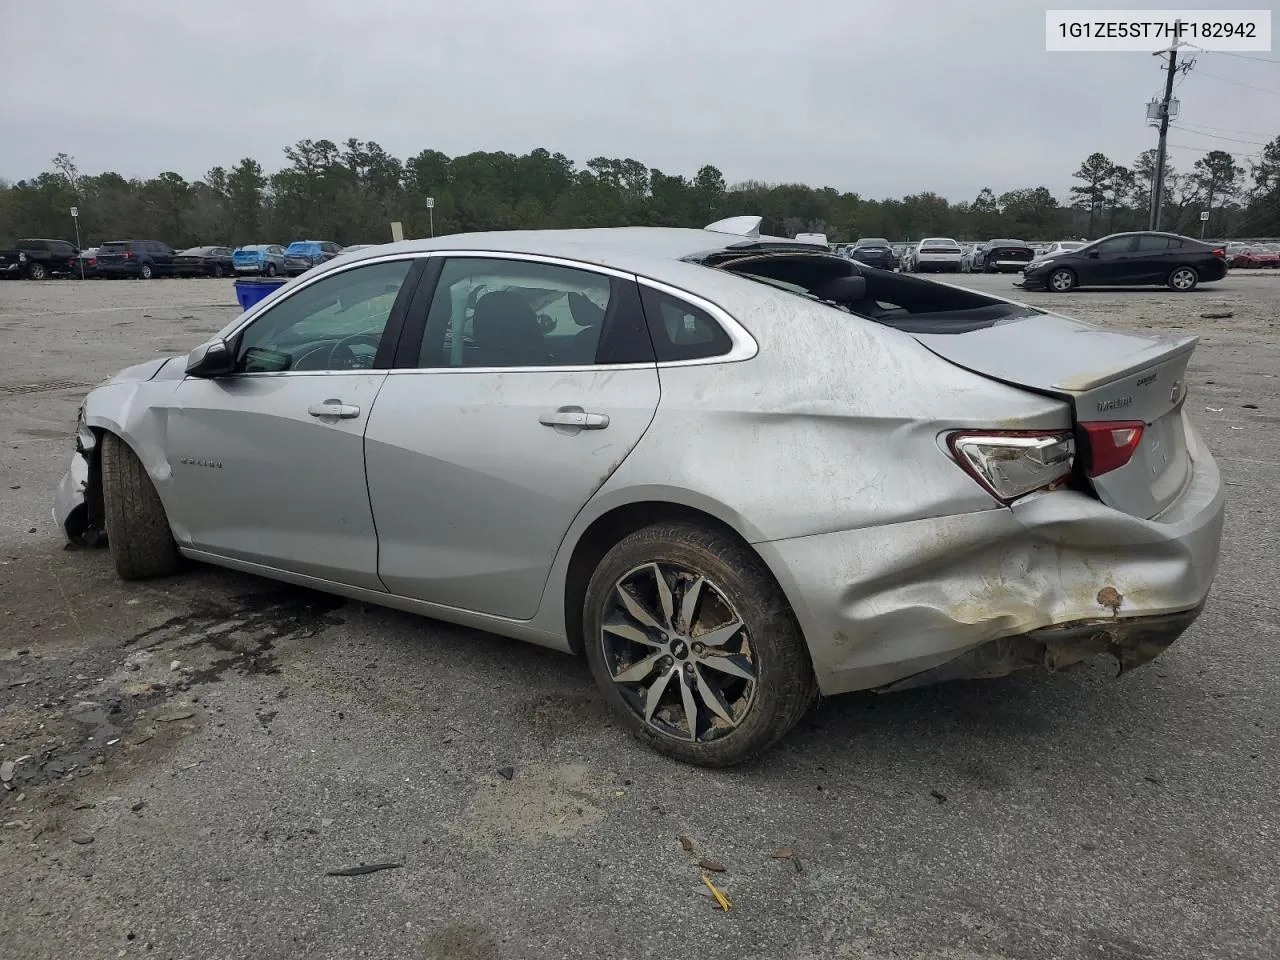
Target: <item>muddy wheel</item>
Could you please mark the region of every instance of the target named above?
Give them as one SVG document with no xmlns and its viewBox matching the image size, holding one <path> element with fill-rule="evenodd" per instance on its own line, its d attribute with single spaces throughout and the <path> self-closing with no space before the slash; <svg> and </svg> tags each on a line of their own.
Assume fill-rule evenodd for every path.
<svg viewBox="0 0 1280 960">
<path fill-rule="evenodd" d="M 1194 289 L 1199 281 L 1198 272 L 1191 266 L 1181 266 L 1173 270 L 1168 278 L 1167 283 L 1170 288 L 1178 292 L 1188 292 Z"/>
<path fill-rule="evenodd" d="M 105 524 L 109 548 L 119 576 L 127 580 L 171 575 L 179 569 L 179 554 L 160 499 L 143 464 L 123 440 L 110 433 L 103 435 L 101 462 Z"/>
<path fill-rule="evenodd" d="M 770 747 L 790 730 L 816 700 L 816 684 L 804 640 L 784 595 L 755 552 L 726 533 L 688 523 L 663 523 L 639 530 L 615 545 L 598 565 L 589 583 L 584 602 L 584 644 L 593 675 L 604 696 L 631 729 L 657 751 L 686 763 L 721 768 L 744 761 Z"/>
</svg>

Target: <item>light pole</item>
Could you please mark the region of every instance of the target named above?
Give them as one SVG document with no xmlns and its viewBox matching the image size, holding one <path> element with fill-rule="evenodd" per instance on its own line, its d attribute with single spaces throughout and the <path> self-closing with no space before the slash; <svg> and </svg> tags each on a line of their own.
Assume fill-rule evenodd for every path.
<svg viewBox="0 0 1280 960">
<path fill-rule="evenodd" d="M 77 255 L 77 259 L 80 265 L 81 279 L 85 279 L 83 253 L 79 228 L 78 223 L 78 206 L 70 206 L 70 212 L 75 226 Z"/>
</svg>

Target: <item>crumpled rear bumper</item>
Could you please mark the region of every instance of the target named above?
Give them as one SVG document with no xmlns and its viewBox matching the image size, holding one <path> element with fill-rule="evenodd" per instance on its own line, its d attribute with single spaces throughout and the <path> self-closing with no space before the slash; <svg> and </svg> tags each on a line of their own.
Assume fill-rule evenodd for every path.
<svg viewBox="0 0 1280 960">
<path fill-rule="evenodd" d="M 1195 619 L 1217 572 L 1224 515 L 1224 494 L 1218 469 L 1194 431 L 1188 428 L 1188 450 L 1194 462 L 1191 480 L 1177 501 L 1154 520 L 1122 513 L 1083 493 L 1060 489 L 1001 509 L 755 544 L 788 595 L 806 639 L 821 691 L 828 695 L 852 690 L 891 688 L 919 675 L 921 683 L 964 676 L 995 676 L 1028 666 L 1061 667 L 1107 652 L 1131 667 L 1159 653 Z"/>
</svg>

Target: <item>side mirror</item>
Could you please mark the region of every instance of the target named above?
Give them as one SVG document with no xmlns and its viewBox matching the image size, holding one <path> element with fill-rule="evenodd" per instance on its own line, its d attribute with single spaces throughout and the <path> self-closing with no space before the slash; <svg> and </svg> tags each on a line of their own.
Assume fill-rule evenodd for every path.
<svg viewBox="0 0 1280 960">
<path fill-rule="evenodd" d="M 203 378 L 212 378 L 228 375 L 234 371 L 235 359 L 233 351 L 225 340 L 218 339 L 197 348 L 189 354 L 185 371 L 188 376 Z"/>
<path fill-rule="evenodd" d="M 866 279 L 859 275 L 850 275 L 834 279 L 817 292 L 822 299 L 838 303 L 851 303 L 864 299 L 866 295 L 867 285 Z"/>
</svg>

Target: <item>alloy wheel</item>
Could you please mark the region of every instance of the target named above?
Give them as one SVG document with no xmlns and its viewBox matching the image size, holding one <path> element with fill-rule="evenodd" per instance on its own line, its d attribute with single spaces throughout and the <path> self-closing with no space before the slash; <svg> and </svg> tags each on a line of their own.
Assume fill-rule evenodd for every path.
<svg viewBox="0 0 1280 960">
<path fill-rule="evenodd" d="M 757 669 L 749 630 L 721 587 L 703 575 L 677 564 L 655 561 L 630 570 L 616 581 L 605 602 L 601 639 L 605 666 L 627 705 L 649 728 L 667 737 L 687 742 L 710 742 L 735 730 L 749 714 L 755 700 Z"/>
<path fill-rule="evenodd" d="M 1177 270 L 1173 273 L 1170 279 L 1170 284 L 1177 290 L 1183 291 L 1188 290 L 1195 286 L 1197 278 L 1193 271 L 1189 268 L 1184 267 Z"/>
<path fill-rule="evenodd" d="M 1068 271 L 1062 270 L 1054 273 L 1050 279 L 1050 284 L 1055 291 L 1062 292 L 1067 292 L 1074 286 L 1074 277 Z"/>
</svg>

